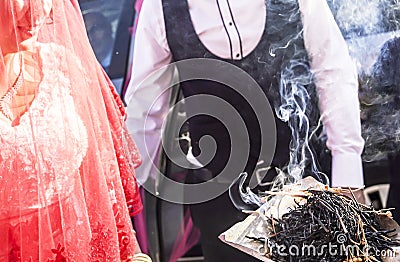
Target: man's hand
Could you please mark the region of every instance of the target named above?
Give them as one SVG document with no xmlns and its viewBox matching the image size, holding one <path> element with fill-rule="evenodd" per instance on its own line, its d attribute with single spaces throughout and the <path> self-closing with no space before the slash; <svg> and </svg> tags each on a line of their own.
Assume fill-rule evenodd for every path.
<svg viewBox="0 0 400 262">
<path fill-rule="evenodd" d="M 347 196 L 354 200 L 354 197 L 356 201 L 362 204 L 365 204 L 366 200 L 365 202 L 364 190 L 359 188 L 355 189 L 356 188 L 343 188 L 342 194 Z"/>
</svg>

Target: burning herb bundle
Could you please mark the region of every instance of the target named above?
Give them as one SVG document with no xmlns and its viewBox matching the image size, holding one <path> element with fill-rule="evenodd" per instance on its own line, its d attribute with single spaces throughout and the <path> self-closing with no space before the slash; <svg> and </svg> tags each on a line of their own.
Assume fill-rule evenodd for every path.
<svg viewBox="0 0 400 262">
<path fill-rule="evenodd" d="M 382 261 L 381 255 L 387 254 L 395 246 L 400 246 L 400 242 L 392 239 L 397 233 L 395 228 L 388 230 L 382 225 L 391 220 L 389 217 L 390 213 L 384 213 L 375 210 L 371 207 L 365 206 L 346 196 L 328 190 L 306 190 L 303 197 L 305 201 L 297 202 L 295 207 L 280 217 L 282 218 L 265 217 L 267 224 L 267 240 L 258 238 L 253 240 L 268 243 L 269 257 L 274 261 Z"/>
<path fill-rule="evenodd" d="M 367 206 L 357 202 L 351 190 L 347 191 L 352 197 L 343 194 L 347 190 L 338 188 L 330 188 L 310 177 L 306 177 L 297 183 L 283 186 L 276 190 L 264 192 L 266 196 L 259 200 L 264 203 L 257 211 L 252 211 L 245 220 L 234 225 L 220 236 L 221 240 L 263 261 L 273 262 L 288 261 L 324 261 L 328 262 L 345 261 L 399 261 L 400 239 L 400 227 L 391 217 L 389 210 L 374 210 L 372 206 Z"/>
</svg>

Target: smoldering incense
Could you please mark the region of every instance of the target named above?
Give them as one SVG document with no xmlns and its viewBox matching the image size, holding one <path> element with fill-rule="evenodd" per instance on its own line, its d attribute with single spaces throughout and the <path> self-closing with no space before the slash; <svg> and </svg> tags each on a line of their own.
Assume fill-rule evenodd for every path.
<svg viewBox="0 0 400 262">
<path fill-rule="evenodd" d="M 382 251 L 389 250 L 393 251 L 392 247 L 400 245 L 400 241 L 392 239 L 396 229 L 390 230 L 385 229 L 380 221 L 380 216 L 390 214 L 377 211 L 369 206 L 363 205 L 348 197 L 331 191 L 319 190 L 306 190 L 301 197 L 305 199 L 301 204 L 297 202 L 295 207 L 279 219 L 266 216 L 266 238 L 255 238 L 248 235 L 248 238 L 265 244 L 268 238 L 268 245 L 285 247 L 286 251 L 295 246 L 294 250 L 304 250 L 304 247 L 313 247 L 316 252 L 302 252 L 298 254 L 282 253 L 276 248 L 270 248 L 269 258 L 275 261 L 376 261 L 383 261 L 379 255 Z M 339 248 L 334 252 L 329 252 L 325 249 L 328 245 Z"/>
</svg>

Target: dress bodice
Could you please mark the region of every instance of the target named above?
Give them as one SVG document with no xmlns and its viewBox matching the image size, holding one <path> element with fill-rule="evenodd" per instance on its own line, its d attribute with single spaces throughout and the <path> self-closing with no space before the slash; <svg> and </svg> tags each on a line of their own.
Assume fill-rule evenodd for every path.
<svg viewBox="0 0 400 262">
<path fill-rule="evenodd" d="M 53 66 L 57 62 L 52 54 L 57 49 L 62 48 L 54 44 L 40 44 L 39 55 L 41 61 L 43 78 L 38 87 L 38 92 L 29 109 L 25 114 L 21 116 L 19 124 L 11 127 L 10 123 L 0 121 L 0 188 L 4 189 L 0 193 L 0 217 L 9 216 L 11 211 L 18 212 L 20 207 L 22 211 L 45 206 L 68 195 L 72 189 L 74 184 L 79 177 L 79 168 L 87 150 L 88 145 L 86 129 L 78 113 L 70 92 L 70 81 L 64 73 L 54 69 L 60 66 Z"/>
</svg>

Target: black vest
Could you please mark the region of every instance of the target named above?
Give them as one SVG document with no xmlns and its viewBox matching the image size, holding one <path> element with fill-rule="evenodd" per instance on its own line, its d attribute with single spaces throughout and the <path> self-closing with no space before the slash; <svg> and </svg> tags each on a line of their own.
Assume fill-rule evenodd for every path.
<svg viewBox="0 0 400 262">
<path fill-rule="evenodd" d="M 290 61 L 297 61 L 308 66 L 308 57 L 305 49 L 302 31 L 303 29 L 297 0 L 266 0 L 267 15 L 264 31 L 260 41 L 254 50 L 248 55 L 240 60 L 223 59 L 211 53 L 201 42 L 193 27 L 188 6 L 187 0 L 162 0 L 167 39 L 174 62 L 194 58 L 205 58 L 221 60 L 234 65 L 242 69 L 252 76 L 265 93 L 272 107 L 280 106 L 279 86 L 281 79 L 281 74 L 285 68 L 292 67 L 292 75 L 311 74 L 304 71 L 304 67 L 296 68 Z M 222 98 L 236 108 L 244 120 L 250 137 L 250 158 L 246 171 L 251 172 L 259 156 L 260 148 L 260 127 L 251 106 L 243 98 L 230 88 L 222 84 L 205 80 L 194 80 L 181 83 L 181 89 L 185 98 L 195 95 L 206 94 Z M 206 116 L 197 116 L 189 119 L 189 124 L 193 150 L 194 155 L 199 154 L 200 150 L 198 145 L 200 138 L 206 135 L 211 135 L 216 140 L 218 148 L 214 160 L 206 167 L 216 174 L 222 169 L 230 153 L 230 142 L 229 133 L 221 122 L 212 117 Z M 275 116 L 277 132 L 277 143 L 272 165 L 280 167 L 286 165 L 289 159 L 289 147 L 291 132 L 287 124 Z M 197 112 L 207 105 L 194 104 L 185 104 L 185 111 L 190 112 Z M 310 84 L 306 86 L 316 106 L 314 85 Z M 308 113 L 315 123 L 317 114 L 312 107 Z M 185 71 L 178 68 L 180 76 L 185 77 Z M 229 78 L 229 72 L 220 71 L 220 74 L 226 74 Z"/>
</svg>

